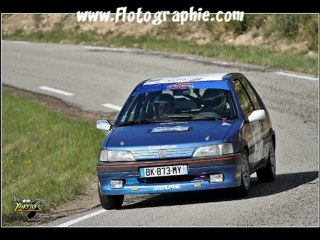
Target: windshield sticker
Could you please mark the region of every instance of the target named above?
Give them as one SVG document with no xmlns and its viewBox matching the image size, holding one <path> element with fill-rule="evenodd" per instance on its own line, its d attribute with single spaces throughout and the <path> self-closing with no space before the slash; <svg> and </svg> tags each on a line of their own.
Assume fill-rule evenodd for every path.
<svg viewBox="0 0 320 240">
<path fill-rule="evenodd" d="M 157 127 L 152 129 L 151 132 L 151 133 L 155 133 L 172 132 L 179 132 L 188 131 L 190 127 L 184 126 L 175 126 L 173 127 Z"/>
<path fill-rule="evenodd" d="M 174 90 L 189 89 L 193 88 L 193 84 L 189 82 L 182 82 L 180 83 L 175 83 L 168 85 L 168 89 Z"/>
<path fill-rule="evenodd" d="M 182 76 L 180 77 L 164 78 L 152 79 L 145 82 L 144 85 L 161 84 L 175 83 L 184 82 L 191 82 L 201 81 L 205 81 L 209 80 L 201 77 L 197 77 L 191 76 L 193 77 L 184 76 L 186 77 Z"/>
<path fill-rule="evenodd" d="M 192 89 L 203 89 L 212 88 L 217 89 L 230 90 L 230 88 L 227 82 L 225 81 L 213 81 L 203 80 L 199 81 L 193 82 L 182 81 L 178 83 L 174 82 L 164 83 L 157 82 L 157 84 L 145 84 L 137 88 L 130 96 L 134 96 L 150 92 L 161 92 L 167 90 L 171 90 Z"/>
</svg>

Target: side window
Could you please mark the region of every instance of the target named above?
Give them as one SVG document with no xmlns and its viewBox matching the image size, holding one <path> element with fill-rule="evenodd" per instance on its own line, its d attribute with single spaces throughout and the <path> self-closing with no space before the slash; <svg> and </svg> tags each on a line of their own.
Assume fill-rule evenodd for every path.
<svg viewBox="0 0 320 240">
<path fill-rule="evenodd" d="M 144 94 L 140 94 L 134 99 L 132 103 L 129 107 L 127 111 L 127 113 L 124 118 L 124 121 L 133 121 L 137 120 L 140 116 L 141 108 L 142 103 L 143 105 Z"/>
<path fill-rule="evenodd" d="M 253 107 L 249 98 L 244 88 L 240 82 L 238 78 L 233 81 L 233 85 L 237 95 L 239 103 L 244 115 L 245 119 L 248 119 L 248 117 L 251 113 L 253 111 Z"/>
<path fill-rule="evenodd" d="M 254 107 L 254 110 L 258 110 L 262 108 L 261 107 L 258 99 L 252 88 L 249 84 L 247 79 L 245 78 L 241 78 L 241 81 L 243 85 L 251 100 Z"/>
</svg>

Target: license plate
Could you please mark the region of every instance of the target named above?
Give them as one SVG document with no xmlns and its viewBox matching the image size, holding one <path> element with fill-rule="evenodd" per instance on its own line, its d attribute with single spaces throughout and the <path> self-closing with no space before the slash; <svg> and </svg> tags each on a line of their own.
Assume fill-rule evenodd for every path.
<svg viewBox="0 0 320 240">
<path fill-rule="evenodd" d="M 166 166 L 156 167 L 140 168 L 140 174 L 142 178 L 156 177 L 167 176 L 186 175 L 188 174 L 188 170 L 187 165 L 177 165 L 173 166 Z"/>
</svg>

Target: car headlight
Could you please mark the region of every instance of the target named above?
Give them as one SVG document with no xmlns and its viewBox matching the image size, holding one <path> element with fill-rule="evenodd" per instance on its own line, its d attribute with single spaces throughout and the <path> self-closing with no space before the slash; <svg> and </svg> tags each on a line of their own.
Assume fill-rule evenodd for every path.
<svg viewBox="0 0 320 240">
<path fill-rule="evenodd" d="M 212 145 L 201 147 L 196 148 L 195 152 L 193 153 L 193 157 L 203 157 L 216 156 L 233 153 L 233 147 L 231 143 L 224 143 L 222 144 Z"/>
<path fill-rule="evenodd" d="M 107 161 L 111 162 L 116 161 L 135 161 L 135 160 L 131 152 L 129 151 L 114 151 L 102 150 L 100 153 L 100 155 L 99 160 L 104 162 Z"/>
</svg>

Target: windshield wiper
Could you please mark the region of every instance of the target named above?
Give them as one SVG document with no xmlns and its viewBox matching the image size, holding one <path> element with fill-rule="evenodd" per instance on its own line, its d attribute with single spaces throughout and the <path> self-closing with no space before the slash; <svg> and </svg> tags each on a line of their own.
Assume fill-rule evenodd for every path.
<svg viewBox="0 0 320 240">
<path fill-rule="evenodd" d="M 163 118 L 193 118 L 194 116 L 194 115 L 187 113 L 183 114 L 164 114 L 160 117 Z"/>
<path fill-rule="evenodd" d="M 146 124 L 153 123 L 156 121 L 149 119 L 145 119 L 143 120 L 139 120 L 126 122 L 124 123 L 120 123 L 119 126 L 127 126 L 131 125 Z"/>
<path fill-rule="evenodd" d="M 221 120 L 221 118 L 212 117 L 206 116 L 208 117 L 195 118 L 191 119 L 196 121 L 201 120 Z"/>
</svg>

